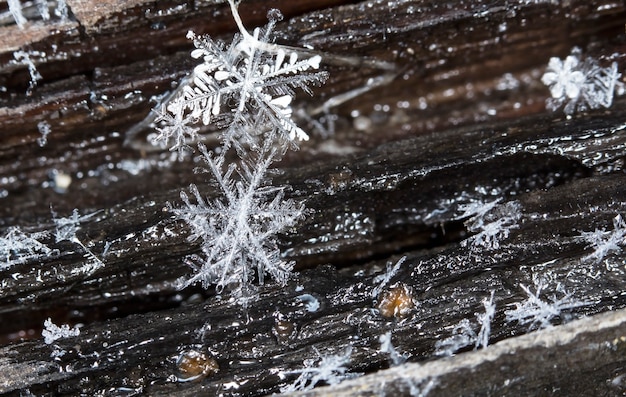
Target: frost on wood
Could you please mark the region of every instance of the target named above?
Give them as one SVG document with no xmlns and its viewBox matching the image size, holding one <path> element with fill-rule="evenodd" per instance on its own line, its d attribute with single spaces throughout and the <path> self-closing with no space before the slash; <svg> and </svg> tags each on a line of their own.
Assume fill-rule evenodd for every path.
<svg viewBox="0 0 626 397">
<path fill-rule="evenodd" d="M 566 291 L 561 284 L 557 284 L 554 294 L 547 296 L 547 300 L 541 295 L 546 295 L 544 291 L 548 283 L 542 279 L 534 279 L 535 292 L 528 287 L 522 284 L 519 285 L 527 295 L 527 299 L 522 302 L 515 303 L 515 309 L 505 311 L 506 321 L 511 322 L 516 321 L 522 325 L 529 325 L 529 330 L 540 329 L 546 328 L 551 326 L 551 321 L 555 318 L 559 318 L 564 321 L 568 319 L 563 313 L 564 310 L 568 310 L 590 304 L 590 302 L 579 301 Z"/>
<path fill-rule="evenodd" d="M 480 325 L 480 329 L 477 335 L 469 320 L 465 319 L 461 320 L 452 330 L 452 336 L 437 342 L 435 345 L 435 355 L 449 356 L 463 348 L 474 344 L 475 349 L 480 347 L 484 348 L 488 346 L 490 331 L 491 333 L 491 322 L 495 314 L 494 291 L 492 291 L 489 299 L 485 298 L 482 302 L 485 310 L 484 313 L 474 313 Z"/>
<path fill-rule="evenodd" d="M 187 262 L 196 271 L 192 277 L 183 281 L 183 287 L 199 282 L 206 288 L 214 283 L 220 291 L 229 285 L 236 297 L 246 299 L 254 292 L 252 284 L 255 274 L 259 284 L 263 284 L 265 274 L 269 274 L 276 282 L 285 283 L 294 265 L 281 259 L 277 243 L 276 235 L 293 226 L 304 215 L 304 207 L 300 204 L 284 198 L 284 187 L 275 187 L 270 185 L 266 177 L 266 173 L 274 158 L 275 149 L 258 153 L 258 157 L 242 162 L 240 166 L 232 164 L 224 170 L 223 158 L 215 158 L 203 145 L 199 145 L 202 156 L 220 191 L 220 197 L 212 200 L 205 200 L 194 185 L 189 186 L 193 201 L 185 192 L 181 192 L 181 197 L 185 204 L 182 208 L 169 208 L 177 217 L 187 223 L 191 229 L 190 242 L 200 240 L 202 253 L 188 258 Z"/>
<path fill-rule="evenodd" d="M 80 329 L 76 326 L 70 329 L 69 325 L 65 324 L 60 327 L 56 325 L 48 318 L 44 323 L 44 328 L 42 332 L 42 335 L 46 344 L 51 344 L 55 341 L 62 338 L 66 338 L 78 336 L 80 333 Z"/>
<path fill-rule="evenodd" d="M 592 253 L 582 258 L 583 261 L 587 261 L 591 260 L 595 263 L 598 263 L 611 252 L 621 252 L 621 246 L 626 245 L 626 223 L 620 215 L 616 215 L 613 220 L 613 231 L 606 231 L 606 229 L 597 229 L 592 232 L 582 232 L 578 239 L 588 243 L 588 247 L 594 250 Z"/>
<path fill-rule="evenodd" d="M 5 269 L 17 264 L 25 263 L 31 260 L 37 260 L 45 257 L 54 251 L 38 240 L 44 238 L 46 233 L 35 233 L 29 234 L 24 232 L 18 227 L 11 227 L 5 232 L 4 236 L 0 237 L 0 269 Z"/>
<path fill-rule="evenodd" d="M 482 248 L 491 250 L 500 248 L 500 241 L 506 239 L 509 235 L 512 229 L 518 228 L 518 222 L 521 218 L 521 207 L 519 203 L 514 201 L 500 204 L 501 198 L 490 202 L 475 202 L 459 207 L 463 213 L 457 219 L 468 218 L 465 223 L 469 232 L 476 233 L 461 243 L 465 246 L 470 245 L 472 249 Z"/>
<path fill-rule="evenodd" d="M 553 112 L 565 104 L 564 111 L 568 116 L 577 111 L 582 111 L 604 107 L 607 108 L 611 106 L 615 92 L 622 94 L 625 86 L 618 79 L 622 76 L 618 71 L 616 62 L 605 68 L 601 67 L 595 59 L 588 57 L 583 60 L 580 48 L 574 47 L 570 55 L 563 60 L 555 57 L 551 57 L 546 71 L 542 77 L 542 82 L 550 88 L 551 97 L 547 100 L 546 107 Z"/>
<path fill-rule="evenodd" d="M 152 138 L 152 142 L 167 142 L 171 136 L 175 142 L 172 150 L 183 150 L 188 148 L 184 143 L 190 138 L 195 138 L 195 132 L 187 125 L 200 122 L 205 125 L 213 123 L 223 130 L 222 141 L 225 150 L 242 142 L 256 149 L 261 141 L 267 139 L 267 135 L 292 143 L 296 140 L 307 140 L 308 136 L 292 119 L 291 102 L 295 95 L 294 89 L 299 88 L 311 94 L 309 86 L 313 84 L 319 85 L 327 78 L 327 73 L 312 71 L 318 69 L 321 59 L 319 55 L 301 59 L 298 53 L 271 43 L 271 33 L 275 25 L 282 17 L 278 10 L 271 10 L 268 15 L 270 23 L 263 29 L 256 28 L 251 36 L 242 25 L 234 2 L 230 0 L 231 10 L 240 30 L 229 46 L 215 41 L 207 36 L 198 36 L 189 31 L 188 38 L 193 40 L 196 49 L 190 54 L 193 58 L 202 59 L 202 63 L 196 67 L 187 81 L 181 84 L 179 91 L 160 114 L 159 120 L 161 124 L 158 135 Z"/>
<path fill-rule="evenodd" d="M 350 358 L 352 351 L 352 347 L 348 347 L 341 355 L 322 356 L 317 349 L 314 349 L 319 358 L 304 360 L 304 368 L 288 372 L 294 374 L 300 374 L 296 380 L 291 384 L 281 388 L 281 393 L 306 390 L 311 390 L 319 383 L 323 383 L 328 385 L 337 384 L 344 380 L 356 377 L 360 375 L 355 373 L 347 373 L 348 369 L 346 365 L 350 362 Z"/>
</svg>

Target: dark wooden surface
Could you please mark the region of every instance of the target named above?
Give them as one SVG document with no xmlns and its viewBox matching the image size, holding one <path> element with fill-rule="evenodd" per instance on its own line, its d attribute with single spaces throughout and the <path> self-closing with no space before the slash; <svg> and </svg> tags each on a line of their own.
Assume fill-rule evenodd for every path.
<svg viewBox="0 0 626 397">
<path fill-rule="evenodd" d="M 296 260 L 297 273 L 284 289 L 268 282 L 248 311 L 209 290 L 175 288 L 175 280 L 191 272 L 182 259 L 199 248 L 186 241 L 187 230 L 166 211 L 166 203 L 180 204 L 179 192 L 193 182 L 208 196 L 215 195 L 204 175 L 194 174 L 194 160 L 178 161 L 146 144 L 147 129 L 129 138 L 126 132 L 146 117 L 154 103 L 150 98 L 167 90 L 193 67 L 185 34 L 189 29 L 228 39 L 235 29 L 227 6 L 213 2 L 109 1 L 68 1 L 72 14 L 68 21 L 30 21 L 22 30 L 13 25 L 0 27 L 0 121 L 0 231 L 14 225 L 28 231 L 54 231 L 51 210 L 68 217 L 73 209 L 94 216 L 82 224 L 77 236 L 98 256 L 110 242 L 103 268 L 89 274 L 74 271 L 89 260 L 74 243 L 44 240 L 58 251 L 50 257 L 0 271 L 0 392 L 8 394 L 63 395 L 266 395 L 293 381 L 297 375 L 278 376 L 303 367 L 303 360 L 317 357 L 313 348 L 336 355 L 353 345 L 349 372 L 368 374 L 340 386 L 332 395 L 402 395 L 411 392 L 398 378 L 437 379 L 431 395 L 569 395 L 583 389 L 587 395 L 618 395 L 624 392 L 623 318 L 625 279 L 624 252 L 610 255 L 598 265 L 582 259 L 591 252 L 576 236 L 585 231 L 612 227 L 613 217 L 626 214 L 624 171 L 626 99 L 617 97 L 613 107 L 567 117 L 543 109 L 549 90 L 539 81 L 550 56 L 565 57 L 575 44 L 605 64 L 615 61 L 624 70 L 626 6 L 618 2 L 579 0 L 561 4 L 513 2 L 405 2 L 271 1 L 287 18 L 277 26 L 277 43 L 311 47 L 323 53 L 330 80 L 311 97 L 299 92 L 297 106 L 310 112 L 337 95 L 365 86 L 370 78 L 386 77 L 386 83 L 330 109 L 337 119 L 334 136 L 316 136 L 282 161 L 273 183 L 291 185 L 288 196 L 304 200 L 311 215 L 279 239 L 285 258 Z M 551 277 L 588 304 L 568 312 L 572 317 L 593 316 L 580 322 L 526 335 L 528 327 L 505 321 L 504 312 L 526 297 L 519 284 L 530 285 L 538 274 Z M 523 213 L 519 225 L 496 251 L 470 251 L 460 243 L 469 235 L 459 215 L 462 203 L 498 199 L 519 201 Z M 491 291 L 495 291 L 496 311 L 489 348 L 444 359 L 434 356 L 435 345 L 463 318 L 473 320 Z M 412 288 L 416 306 L 405 319 L 388 319 L 375 312 L 374 277 L 405 254 L 408 259 L 389 285 L 401 280 Z M 176 356 L 188 348 L 210 353 L 221 367 L 218 373 L 194 382 L 177 382 Z M 57 341 L 58 348 L 45 344 L 38 333 L 48 316 L 57 324 L 83 324 L 79 337 Z M 34 61 L 43 78 L 28 96 L 28 68 L 12 61 L 15 49 L 46 52 Z M 379 335 L 392 330 L 394 346 L 409 357 L 409 364 L 389 369 L 389 355 L 380 352 Z M 262 25 L 270 2 L 244 1 L 240 9 L 247 27 Z M 297 297 L 305 292 L 319 298 L 320 311 L 308 313 Z M 295 327 L 292 335 L 277 338 L 275 330 L 278 313 Z M 54 174 L 61 172 L 72 177 L 72 183 L 62 194 L 53 189 Z M 45 119 L 52 127 L 45 146 L 39 146 L 37 124 Z M 216 144 L 215 131 L 206 130 L 206 144 Z M 65 349 L 64 357 L 51 358 L 52 351 Z"/>
</svg>

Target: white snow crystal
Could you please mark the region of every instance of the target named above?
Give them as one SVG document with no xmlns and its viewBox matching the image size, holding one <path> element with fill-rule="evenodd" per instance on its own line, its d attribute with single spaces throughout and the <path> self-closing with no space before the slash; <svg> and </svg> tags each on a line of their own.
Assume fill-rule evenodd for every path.
<svg viewBox="0 0 626 397">
<path fill-rule="evenodd" d="M 44 330 L 42 331 L 42 335 L 46 344 L 51 344 L 55 341 L 62 338 L 66 338 L 78 336 L 80 333 L 79 327 L 75 326 L 71 329 L 69 325 L 65 324 L 60 327 L 56 325 L 49 318 L 44 321 Z"/>
</svg>

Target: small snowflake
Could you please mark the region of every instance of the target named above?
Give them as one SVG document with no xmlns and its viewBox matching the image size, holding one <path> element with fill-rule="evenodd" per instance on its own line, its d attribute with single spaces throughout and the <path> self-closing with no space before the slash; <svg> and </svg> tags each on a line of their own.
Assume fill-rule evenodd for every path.
<svg viewBox="0 0 626 397">
<path fill-rule="evenodd" d="M 588 247 L 593 248 L 594 252 L 584 257 L 583 261 L 593 260 L 596 263 L 600 262 L 605 256 L 612 252 L 620 253 L 622 249 L 621 246 L 626 245 L 626 223 L 620 214 L 613 218 L 613 231 L 609 232 L 604 229 L 597 229 L 592 232 L 582 232 L 578 239 L 583 241 L 589 243 Z"/>
<path fill-rule="evenodd" d="M 562 98 L 564 95 L 571 99 L 578 97 L 585 81 L 585 75 L 578 69 L 579 65 L 579 58 L 570 54 L 563 62 L 559 58 L 551 57 L 546 73 L 542 77 L 542 82 L 546 85 L 550 86 L 550 91 L 553 98 Z"/>
<path fill-rule="evenodd" d="M 185 115 L 180 109 L 182 105 L 178 99 L 170 103 L 167 107 L 163 106 L 161 111 L 157 112 L 157 117 L 154 122 L 159 126 L 155 127 L 159 134 L 150 134 L 149 139 L 153 145 L 159 145 L 163 147 L 168 146 L 170 139 L 175 142 L 170 147 L 169 151 L 178 151 L 179 158 L 183 157 L 185 152 L 192 152 L 193 150 L 186 142 L 196 140 L 198 128 L 189 125 L 195 122 L 189 115 Z"/>
<path fill-rule="evenodd" d="M 545 295 L 544 291 L 547 286 L 546 280 L 534 279 L 535 292 L 528 287 L 522 284 L 519 285 L 527 295 L 527 299 L 520 303 L 515 303 L 515 309 L 505 311 L 506 319 L 507 322 L 517 321 L 521 325 L 529 324 L 529 330 L 546 328 L 551 326 L 551 321 L 555 318 L 564 318 L 562 311 L 587 305 L 591 302 L 580 301 L 576 299 L 569 293 L 564 288 L 561 284 L 557 284 L 555 291 L 561 296 L 559 297 L 555 294 L 548 296 L 548 300 L 542 299 L 542 295 Z"/>
<path fill-rule="evenodd" d="M 511 230 L 519 227 L 518 223 L 522 216 L 520 203 L 513 201 L 500 204 L 501 198 L 490 202 L 483 202 L 479 201 L 460 206 L 460 210 L 464 212 L 456 218 L 461 219 L 469 217 L 465 222 L 468 231 L 476 233 L 461 243 L 464 247 L 468 245 L 473 249 L 482 248 L 491 250 L 498 249 L 502 240 L 508 238 Z"/>
<path fill-rule="evenodd" d="M 300 374 L 293 384 L 281 388 L 282 393 L 288 392 L 312 390 L 318 383 L 323 382 L 329 385 L 337 384 L 344 380 L 356 377 L 360 375 L 355 373 L 347 373 L 348 369 L 347 364 L 349 363 L 352 350 L 350 346 L 342 355 L 322 356 L 317 349 L 313 348 L 318 356 L 318 359 L 308 359 L 304 360 L 304 368 L 290 372 Z"/>
</svg>

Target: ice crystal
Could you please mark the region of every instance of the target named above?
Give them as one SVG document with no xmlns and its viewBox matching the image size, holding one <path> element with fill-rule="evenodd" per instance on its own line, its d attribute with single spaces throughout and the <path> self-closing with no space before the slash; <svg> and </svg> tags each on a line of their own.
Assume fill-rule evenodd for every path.
<svg viewBox="0 0 626 397">
<path fill-rule="evenodd" d="M 383 289 L 389 282 L 391 279 L 398 271 L 406 259 L 406 256 L 401 257 L 393 267 L 389 264 L 387 264 L 386 272 L 384 274 L 376 276 L 373 280 L 374 283 L 380 283 L 372 290 L 371 297 L 377 297 Z"/>
<path fill-rule="evenodd" d="M 37 138 L 37 143 L 38 141 L 39 146 L 44 147 L 47 143 L 47 138 L 51 131 L 51 127 L 49 123 L 46 121 L 42 121 L 37 124 L 38 131 L 41 133 L 41 137 Z"/>
<path fill-rule="evenodd" d="M 462 214 L 458 216 L 458 219 L 468 218 L 465 223 L 470 232 L 476 233 L 461 243 L 465 246 L 469 244 L 473 249 L 482 247 L 491 250 L 500 248 L 500 241 L 506 239 L 509 235 L 512 229 L 518 228 L 518 222 L 521 218 L 521 207 L 518 203 L 513 201 L 500 204 L 501 198 L 490 202 L 474 202 L 460 207 Z"/>
<path fill-rule="evenodd" d="M 8 0 L 8 4 L 9 10 L 13 17 L 17 25 L 21 28 L 23 28 L 24 24 L 27 22 L 25 17 L 23 15 L 22 10 L 22 6 L 20 2 L 20 0 Z"/>
<path fill-rule="evenodd" d="M 452 336 L 436 342 L 435 347 L 435 354 L 438 355 L 448 356 L 467 346 L 474 345 L 477 340 L 477 335 L 471 326 L 471 322 L 467 319 L 463 319 L 452 328 Z"/>
<path fill-rule="evenodd" d="M 44 330 L 42 331 L 42 335 L 46 344 L 51 344 L 55 341 L 62 338 L 66 338 L 78 336 L 80 333 L 80 329 L 76 326 L 71 329 L 69 325 L 65 324 L 60 327 L 56 325 L 49 318 L 44 321 Z"/>
<path fill-rule="evenodd" d="M 489 299 L 483 299 L 482 301 L 485 311 L 484 313 L 477 313 L 475 314 L 481 326 L 475 345 L 476 348 L 480 347 L 484 348 L 488 346 L 489 338 L 491 331 L 491 322 L 495 315 L 495 310 L 494 295 L 495 291 L 492 291 Z"/>
<path fill-rule="evenodd" d="M 158 133 L 149 135 L 149 139 L 152 144 L 167 147 L 171 139 L 175 142 L 170 146 L 170 151 L 177 151 L 180 158 L 186 152 L 193 152 L 187 141 L 196 141 L 198 128 L 190 125 L 194 123 L 190 115 L 185 115 L 183 111 L 167 111 L 164 105 L 162 110 L 158 112 L 158 116 L 155 120 L 156 124 L 161 126 L 156 127 Z M 171 110 L 183 105 L 178 101 L 174 101 L 169 106 Z"/>
<path fill-rule="evenodd" d="M 397 352 L 391 341 L 392 332 L 388 330 L 388 332 L 380 336 L 379 340 L 381 344 L 381 349 L 380 347 L 381 352 L 388 354 L 391 361 L 394 366 L 399 365 L 405 362 L 407 358 L 403 355 Z"/>
<path fill-rule="evenodd" d="M 582 232 L 578 239 L 583 241 L 589 244 L 588 247 L 593 248 L 594 252 L 584 257 L 583 261 L 593 260 L 593 262 L 598 263 L 607 255 L 612 252 L 621 252 L 621 246 L 626 245 L 626 223 L 619 213 L 613 220 L 613 231 L 610 232 L 605 229 L 597 229 L 592 232 Z"/>
<path fill-rule="evenodd" d="M 546 71 L 542 77 L 542 82 L 550 88 L 551 97 L 546 102 L 547 108 L 553 112 L 565 104 L 564 111 L 568 116 L 577 111 L 582 111 L 603 107 L 607 108 L 611 106 L 615 92 L 621 93 L 625 87 L 619 80 L 621 75 L 617 70 L 617 63 L 613 62 L 610 66 L 605 68 L 601 67 L 595 59 L 588 57 L 582 60 L 582 53 L 579 47 L 574 47 L 570 55 L 563 60 L 556 57 L 551 57 Z"/>
<path fill-rule="evenodd" d="M 491 322 L 495 314 L 494 291 L 492 291 L 489 299 L 486 298 L 481 301 L 485 309 L 484 313 L 474 313 L 480 325 L 480 329 L 477 335 L 471 325 L 471 322 L 467 319 L 461 320 L 452 330 L 453 335 L 443 340 L 436 342 L 435 346 L 436 350 L 434 354 L 439 355 L 448 356 L 467 346 L 474 345 L 475 349 L 487 347 L 491 330 Z"/>
<path fill-rule="evenodd" d="M 350 361 L 350 357 L 353 349 L 349 346 L 342 355 L 322 356 L 317 349 L 314 349 L 319 358 L 313 359 L 305 359 L 304 362 L 305 367 L 298 370 L 291 371 L 289 373 L 300 374 L 293 384 L 281 388 L 281 393 L 313 389 L 318 383 L 323 382 L 329 385 L 337 384 L 346 379 L 353 378 L 359 375 L 354 373 L 347 373 L 348 369 L 347 365 Z"/>
<path fill-rule="evenodd" d="M 546 328 L 551 326 L 551 321 L 555 318 L 560 318 L 564 320 L 563 311 L 587 305 L 590 303 L 577 300 L 569 293 L 564 288 L 561 284 L 557 284 L 555 290 L 560 296 L 553 294 L 547 297 L 548 301 L 541 298 L 545 295 L 544 290 L 548 283 L 542 279 L 534 279 L 535 292 L 523 284 L 519 284 L 528 297 L 522 302 L 515 302 L 515 309 L 505 311 L 506 321 L 511 322 L 516 321 L 522 325 L 529 324 L 529 330 L 540 329 Z"/>
<path fill-rule="evenodd" d="M 94 262 L 90 264 L 88 263 L 72 272 L 74 273 L 79 273 L 90 274 L 96 270 L 104 266 L 104 264 L 101 259 L 96 256 L 76 235 L 81 223 L 93 217 L 96 213 L 80 216 L 77 209 L 75 209 L 70 217 L 57 217 L 53 211 L 53 220 L 55 224 L 55 236 L 56 242 L 68 241 L 78 245 L 85 251 L 87 256 Z"/>
<path fill-rule="evenodd" d="M 189 256 L 188 263 L 195 269 L 195 274 L 183 282 L 183 287 L 200 281 L 204 287 L 214 284 L 221 290 L 229 285 L 237 297 L 244 298 L 249 297 L 253 291 L 252 283 L 255 273 L 259 283 L 263 285 L 265 274 L 269 274 L 278 283 L 285 283 L 294 265 L 281 259 L 276 236 L 294 225 L 304 215 L 304 207 L 295 201 L 284 198 L 284 187 L 275 187 L 270 185 L 266 177 L 267 171 L 275 156 L 275 149 L 267 148 L 256 157 L 252 157 L 239 166 L 232 164 L 224 170 L 224 158 L 215 158 L 203 145 L 199 145 L 202 156 L 221 193 L 220 197 L 212 200 L 205 200 L 194 185 L 189 186 L 193 200 L 183 191 L 180 196 L 185 204 L 182 208 L 169 207 L 177 217 L 187 223 L 191 229 L 190 241 L 201 240 L 202 254 Z"/>
<path fill-rule="evenodd" d="M 38 71 L 32 57 L 36 56 L 41 57 L 45 56 L 45 54 L 37 51 L 32 51 L 28 52 L 20 50 L 14 52 L 13 55 L 15 61 L 26 66 L 28 69 L 30 77 L 29 86 L 26 92 L 27 95 L 31 95 L 39 80 L 42 80 L 42 76 Z"/>
<path fill-rule="evenodd" d="M 53 250 L 46 245 L 38 241 L 44 237 L 46 233 L 33 233 L 29 234 L 24 232 L 17 226 L 8 228 L 3 237 L 0 237 L 0 270 L 14 265 L 28 262 L 30 260 L 35 260 L 51 254 Z"/>
<path fill-rule="evenodd" d="M 201 122 L 205 125 L 212 123 L 223 129 L 222 139 L 224 150 L 243 142 L 257 148 L 260 140 L 266 140 L 268 132 L 273 137 L 292 143 L 297 140 L 307 140 L 308 136 L 292 119 L 291 102 L 295 96 L 294 89 L 299 88 L 311 94 L 309 85 L 320 84 L 326 79 L 327 73 L 317 71 L 321 58 L 318 54 L 302 60 L 297 52 L 271 43 L 272 31 L 275 25 L 282 17 L 277 9 L 268 12 L 269 24 L 263 29 L 256 28 L 251 35 L 243 26 L 234 0 L 228 0 L 240 31 L 229 46 L 216 41 L 207 36 L 198 36 L 192 32 L 188 32 L 188 38 L 193 41 L 195 48 L 190 55 L 194 58 L 202 59 L 202 63 L 196 67 L 187 82 L 181 85 L 179 91 L 164 109 L 170 113 L 169 117 L 161 116 L 162 125 L 159 129 L 159 135 L 153 141 L 167 141 L 170 136 L 175 136 L 175 143 L 184 142 L 190 130 L 181 126 L 181 122 Z"/>
</svg>

